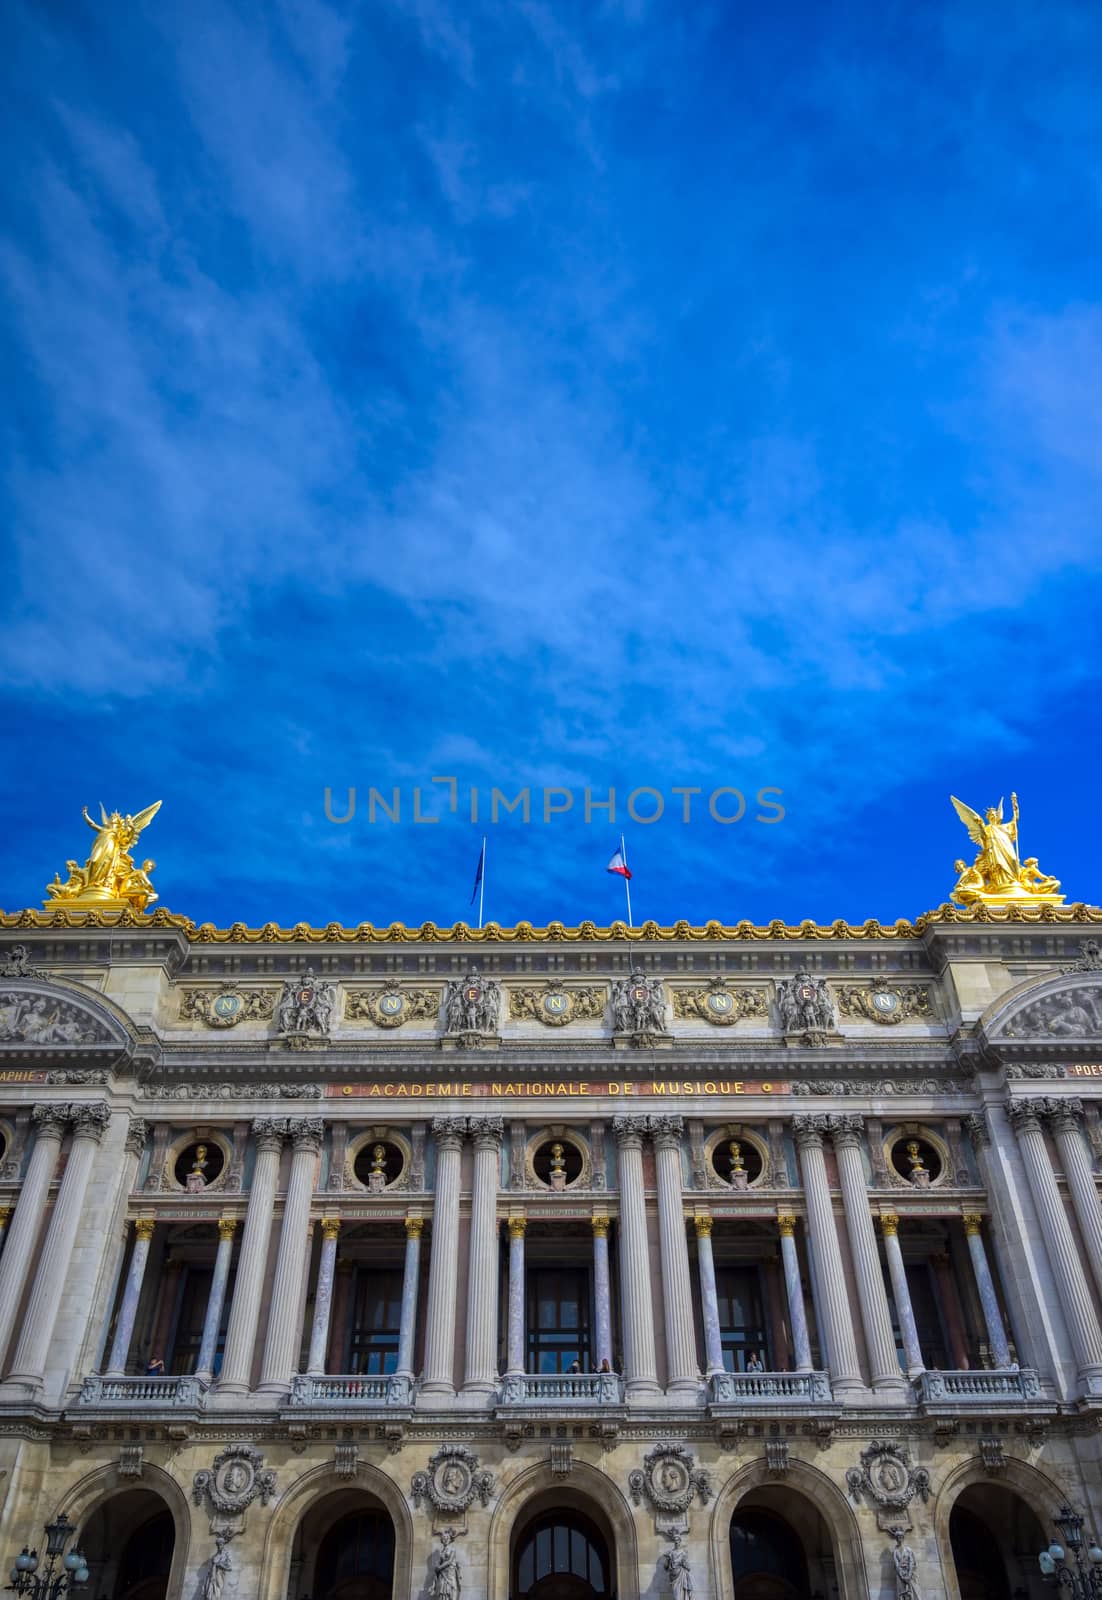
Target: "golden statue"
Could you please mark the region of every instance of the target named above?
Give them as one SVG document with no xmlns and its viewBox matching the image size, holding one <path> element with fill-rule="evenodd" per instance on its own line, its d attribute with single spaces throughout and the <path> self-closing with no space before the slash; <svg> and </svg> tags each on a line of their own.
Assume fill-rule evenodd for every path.
<svg viewBox="0 0 1102 1600">
<path fill-rule="evenodd" d="M 83 818 L 96 835 L 89 857 L 82 868 L 74 859 L 67 862 L 68 879 L 62 883 L 59 873 L 47 887 L 47 907 L 58 904 L 74 909 L 120 910 L 128 908 L 142 913 L 157 896 L 149 876 L 156 863 L 146 859 L 138 869 L 129 851 L 159 809 L 162 802 L 158 801 L 136 815 L 123 815 L 116 811 L 108 815 L 100 802 L 101 820 L 97 824 L 84 807 Z"/>
<path fill-rule="evenodd" d="M 1004 822 L 1002 799 L 997 807 L 988 807 L 983 817 L 952 795 L 952 804 L 979 852 L 970 867 L 960 860 L 955 863 L 958 879 L 951 897 L 964 904 L 982 903 L 995 905 L 1041 903 L 1058 904 L 1063 902 L 1059 881 L 1041 872 L 1036 857 L 1029 857 L 1023 865 L 1019 854 L 1018 835 L 1019 811 L 1017 795 L 1012 793 L 1012 817 Z"/>
</svg>

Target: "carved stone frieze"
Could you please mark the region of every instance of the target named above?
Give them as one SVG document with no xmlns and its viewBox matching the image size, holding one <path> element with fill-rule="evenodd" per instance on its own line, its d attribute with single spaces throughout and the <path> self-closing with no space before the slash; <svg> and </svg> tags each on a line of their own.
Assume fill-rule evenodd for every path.
<svg viewBox="0 0 1102 1600">
<path fill-rule="evenodd" d="M 187 987 L 180 989 L 179 1014 L 180 1021 L 197 1021 L 211 1028 L 224 1029 L 233 1027 L 242 1022 L 265 1022 L 272 1019 L 278 995 L 274 989 L 245 987 L 235 982 L 229 982 L 222 985 L 207 987 Z"/>
<path fill-rule="evenodd" d="M 237 1082 L 203 1083 L 188 1082 L 163 1085 L 151 1080 L 139 1085 L 139 1095 L 143 1098 L 161 1100 L 225 1100 L 320 1099 L 325 1091 L 320 1083 Z"/>
<path fill-rule="evenodd" d="M 856 1078 L 800 1079 L 793 1083 L 791 1092 L 796 1096 L 896 1096 L 912 1094 L 958 1094 L 966 1092 L 971 1085 L 962 1078 L 905 1077 L 900 1076 L 880 1079 Z"/>
<path fill-rule="evenodd" d="M 283 1042 L 293 1048 L 305 1048 L 312 1044 L 321 1044 L 328 1038 L 335 1001 L 333 985 L 316 977 L 311 967 L 305 973 L 291 978 L 285 982 L 278 1006 L 278 1031 Z"/>
<path fill-rule="evenodd" d="M 654 1511 L 667 1514 L 685 1514 L 698 1497 L 702 1504 L 706 1504 L 713 1494 L 711 1480 L 707 1470 L 695 1467 L 693 1454 L 686 1447 L 671 1443 L 660 1443 L 646 1454 L 642 1468 L 635 1469 L 629 1474 L 628 1485 L 634 1503 L 638 1505 L 646 1501 Z"/>
<path fill-rule="evenodd" d="M 674 1016 L 681 1020 L 703 1020 L 716 1026 L 729 1026 L 741 1020 L 757 1019 L 764 1020 L 768 1015 L 767 995 L 765 989 L 732 987 L 718 976 L 705 987 L 676 987 L 671 993 Z"/>
<path fill-rule="evenodd" d="M 441 1447 L 430 1459 L 427 1470 L 415 1472 L 411 1480 L 411 1494 L 417 1509 L 425 1499 L 439 1512 L 458 1514 L 465 1512 L 477 1498 L 484 1508 L 489 1502 L 495 1482 L 493 1471 L 479 1467 L 477 1454 L 467 1446 L 460 1444 L 448 1444 Z"/>
<path fill-rule="evenodd" d="M 1077 960 L 1070 966 L 1063 969 L 1065 973 L 1102 971 L 1102 943 L 1096 940 L 1090 939 L 1080 942 L 1080 954 Z"/>
<path fill-rule="evenodd" d="M 192 1493 L 195 1504 L 200 1506 L 206 1501 L 215 1512 L 223 1516 L 241 1516 L 256 1498 L 265 1506 L 276 1492 L 276 1475 L 273 1469 L 263 1469 L 264 1453 L 249 1445 L 243 1443 L 230 1445 L 214 1458 L 211 1469 L 202 1469 L 194 1474 Z"/>
<path fill-rule="evenodd" d="M 809 1043 L 819 1042 L 836 1030 L 836 1013 L 833 999 L 825 980 L 816 978 L 806 971 L 800 971 L 791 979 L 783 980 L 777 984 L 777 1005 L 781 1029 L 786 1036 L 799 1036 Z"/>
<path fill-rule="evenodd" d="M 1078 985 L 1039 998 L 1012 1016 L 1000 1035 L 1009 1040 L 1052 1039 L 1095 1039 L 1102 1036 L 1102 988 L 1097 983 Z"/>
<path fill-rule="evenodd" d="M 930 1494 L 930 1476 L 926 1468 L 912 1468 L 908 1451 L 904 1446 L 886 1440 L 873 1440 L 860 1456 L 860 1466 L 847 1470 L 846 1481 L 852 1498 L 860 1505 L 863 1498 L 883 1510 L 896 1512 L 904 1510 L 917 1495 L 925 1504 Z"/>
<path fill-rule="evenodd" d="M 609 993 L 604 985 L 568 985 L 552 978 L 541 987 L 510 988 L 508 992 L 510 1018 L 514 1020 L 535 1020 L 547 1026 L 560 1027 L 574 1020 L 600 1020 L 604 1014 Z"/>
<path fill-rule="evenodd" d="M 445 998 L 445 1035 L 460 1043 L 475 1044 L 498 1037 L 500 1028 L 502 999 L 500 985 L 494 980 L 483 977 L 477 968 L 472 967 L 463 980 L 449 982 Z"/>
<path fill-rule="evenodd" d="M 0 1046 L 9 1045 L 42 1047 L 57 1046 L 91 1046 L 117 1043 L 108 1029 L 85 1009 L 55 994 L 47 994 L 37 990 L 8 987 L 0 990 Z"/>
<path fill-rule="evenodd" d="M 394 983 L 380 988 L 348 990 L 345 998 L 344 1017 L 346 1022 L 367 1021 L 380 1028 L 395 1029 L 411 1021 L 435 1021 L 439 1015 L 442 996 L 437 989 L 407 988 Z"/>
<path fill-rule="evenodd" d="M 10 946 L 0 958 L 0 978 L 15 978 L 24 977 L 46 979 L 48 975 L 29 965 L 29 953 L 26 945 L 21 943 Z"/>
<path fill-rule="evenodd" d="M 611 1000 L 613 1032 L 634 1042 L 646 1043 L 650 1038 L 666 1036 L 669 1030 L 666 1018 L 666 997 L 662 980 L 635 968 L 626 978 L 616 980 L 613 986 Z"/>
<path fill-rule="evenodd" d="M 894 985 L 881 975 L 866 986 L 842 985 L 835 990 L 838 1010 L 841 1015 L 856 1020 L 871 1021 L 886 1025 L 895 1025 L 907 1020 L 931 1021 L 933 1014 L 930 987 L 918 985 Z"/>
</svg>

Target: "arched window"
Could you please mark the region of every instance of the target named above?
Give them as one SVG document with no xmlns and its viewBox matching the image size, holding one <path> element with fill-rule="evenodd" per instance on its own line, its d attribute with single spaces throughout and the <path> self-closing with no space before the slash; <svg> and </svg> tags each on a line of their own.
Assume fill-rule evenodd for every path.
<svg viewBox="0 0 1102 1600">
<path fill-rule="evenodd" d="M 175 1532 L 172 1514 L 166 1510 L 153 1516 L 131 1534 L 124 1548 L 114 1592 L 118 1600 L 165 1600 L 173 1553 Z"/>
<path fill-rule="evenodd" d="M 390 1518 L 383 1512 L 366 1509 L 342 1516 L 327 1532 L 319 1548 L 312 1600 L 391 1600 L 394 1557 L 394 1530 Z"/>
<path fill-rule="evenodd" d="M 810 1591 L 803 1545 L 797 1533 L 784 1518 L 767 1510 L 749 1508 L 733 1515 L 730 1531 L 731 1558 L 736 1600 L 809 1600 Z"/>
<path fill-rule="evenodd" d="M 524 1530 L 516 1548 L 514 1560 L 512 1600 L 615 1600 L 606 1542 L 594 1523 L 580 1513 L 568 1511 L 546 1513 L 535 1520 Z"/>
</svg>

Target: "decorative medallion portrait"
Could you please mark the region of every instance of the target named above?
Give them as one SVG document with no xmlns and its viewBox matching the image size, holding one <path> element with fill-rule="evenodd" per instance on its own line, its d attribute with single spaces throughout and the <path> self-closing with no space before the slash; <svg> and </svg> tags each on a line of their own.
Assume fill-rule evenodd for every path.
<svg viewBox="0 0 1102 1600">
<path fill-rule="evenodd" d="M 494 1474 L 486 1469 L 479 1468 L 477 1455 L 465 1445 L 443 1446 L 430 1460 L 427 1470 L 415 1472 L 411 1480 L 411 1491 L 415 1506 L 420 1507 L 422 1499 L 427 1499 L 436 1511 L 454 1514 L 464 1513 L 477 1497 L 483 1506 L 487 1505 L 494 1486 Z"/>
</svg>

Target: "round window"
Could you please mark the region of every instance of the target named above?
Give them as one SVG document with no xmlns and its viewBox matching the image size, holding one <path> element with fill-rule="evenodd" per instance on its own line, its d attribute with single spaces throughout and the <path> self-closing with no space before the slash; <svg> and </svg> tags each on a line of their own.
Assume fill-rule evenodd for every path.
<svg viewBox="0 0 1102 1600">
<path fill-rule="evenodd" d="M 575 1182 L 582 1171 L 583 1163 L 581 1151 L 573 1144 L 564 1140 L 554 1139 L 543 1142 L 537 1149 L 533 1157 L 533 1167 L 540 1182 L 552 1188 L 563 1188 Z"/>
<path fill-rule="evenodd" d="M 207 1187 L 218 1178 L 224 1168 L 224 1156 L 221 1147 L 213 1141 L 205 1142 L 197 1141 L 184 1148 L 177 1158 L 173 1169 L 175 1178 L 181 1187 L 197 1190 Z"/>
<path fill-rule="evenodd" d="M 400 1147 L 393 1143 L 381 1140 L 369 1140 L 362 1145 L 356 1154 L 353 1166 L 354 1176 L 359 1183 L 370 1189 L 379 1189 L 387 1187 L 399 1177 L 403 1168 L 403 1155 Z"/>
<path fill-rule="evenodd" d="M 734 1188 L 746 1188 L 762 1175 L 763 1165 L 761 1152 L 751 1140 L 738 1138 L 719 1140 L 713 1149 L 712 1160 L 714 1169 L 723 1182 Z"/>
<path fill-rule="evenodd" d="M 905 1136 L 896 1140 L 892 1146 L 891 1157 L 893 1167 L 899 1176 L 916 1187 L 925 1187 L 937 1179 L 942 1169 L 941 1158 L 933 1145 L 920 1137 Z"/>
</svg>

